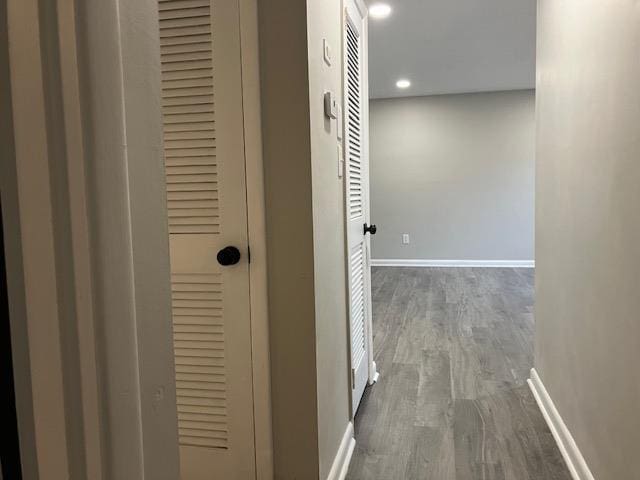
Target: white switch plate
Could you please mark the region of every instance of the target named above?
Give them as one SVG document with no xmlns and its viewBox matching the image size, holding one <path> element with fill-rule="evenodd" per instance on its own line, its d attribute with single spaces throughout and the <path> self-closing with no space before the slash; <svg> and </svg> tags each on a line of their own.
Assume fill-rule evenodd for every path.
<svg viewBox="0 0 640 480">
<path fill-rule="evenodd" d="M 327 64 L 327 65 L 331 66 L 332 60 L 332 55 L 331 48 L 327 40 L 323 38 L 323 56 L 324 60 Z"/>
<path fill-rule="evenodd" d="M 332 119 L 336 119 L 338 114 L 338 104 L 336 100 L 335 95 L 330 91 L 324 92 L 324 108 L 325 114 L 328 118 Z"/>
<path fill-rule="evenodd" d="M 410 239 L 409 234 L 403 234 L 402 237 L 402 244 L 406 245 L 410 243 Z"/>
</svg>

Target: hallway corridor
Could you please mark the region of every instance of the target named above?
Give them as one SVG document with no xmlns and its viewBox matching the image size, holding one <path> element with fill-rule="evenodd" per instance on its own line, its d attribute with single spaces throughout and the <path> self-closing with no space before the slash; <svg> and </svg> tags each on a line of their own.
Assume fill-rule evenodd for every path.
<svg viewBox="0 0 640 480">
<path fill-rule="evenodd" d="M 372 271 L 374 354 L 380 374 L 379 382 L 366 390 L 356 418 L 356 447 L 347 478 L 351 480 L 545 480 L 570 480 L 570 475 L 530 391 L 526 381 L 533 363 L 533 312 L 534 270 L 506 268 L 414 268 L 374 267 Z"/>
</svg>

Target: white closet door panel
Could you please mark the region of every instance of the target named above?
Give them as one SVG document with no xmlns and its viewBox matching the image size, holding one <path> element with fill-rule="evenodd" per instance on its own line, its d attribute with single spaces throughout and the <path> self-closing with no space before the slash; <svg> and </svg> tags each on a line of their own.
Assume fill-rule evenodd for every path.
<svg viewBox="0 0 640 480">
<path fill-rule="evenodd" d="M 172 276 L 172 294 L 178 419 L 182 480 L 255 479 L 248 262 L 246 196 L 244 157 L 238 0 L 159 0 L 163 122 Z M 227 246 L 236 246 L 241 252 L 241 262 L 227 267 L 219 265 L 216 258 L 217 252 Z"/>
<path fill-rule="evenodd" d="M 344 90 L 344 132 L 346 173 L 345 178 L 345 211 L 347 223 L 349 310 L 350 352 L 352 390 L 352 412 L 355 414 L 367 384 L 369 373 L 369 365 L 370 289 L 370 271 L 368 257 L 368 239 L 364 233 L 364 225 L 368 220 L 368 162 L 365 130 L 364 107 L 367 101 L 364 61 L 364 43 L 363 30 L 364 20 L 354 2 L 347 0 L 345 9 L 343 46 Z"/>
</svg>

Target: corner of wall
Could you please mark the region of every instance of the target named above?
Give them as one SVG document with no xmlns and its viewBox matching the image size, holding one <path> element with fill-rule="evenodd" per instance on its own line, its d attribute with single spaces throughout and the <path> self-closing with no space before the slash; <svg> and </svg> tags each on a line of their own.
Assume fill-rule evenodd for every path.
<svg viewBox="0 0 640 480">
<path fill-rule="evenodd" d="M 318 445 L 316 332 L 314 273 L 313 217 L 307 34 L 307 1 L 287 0 L 274 0 L 258 5 L 263 154 L 264 166 L 269 308 L 274 468 L 276 478 L 317 478 L 319 469 Z"/>
</svg>

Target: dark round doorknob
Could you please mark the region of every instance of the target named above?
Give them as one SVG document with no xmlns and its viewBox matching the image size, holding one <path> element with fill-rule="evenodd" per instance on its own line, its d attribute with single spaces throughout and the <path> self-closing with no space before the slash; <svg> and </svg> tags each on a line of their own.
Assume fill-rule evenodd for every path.
<svg viewBox="0 0 640 480">
<path fill-rule="evenodd" d="M 375 224 L 371 224 L 370 226 L 365 223 L 364 226 L 364 234 L 370 233 L 371 235 L 375 235 L 377 231 L 377 227 Z"/>
<path fill-rule="evenodd" d="M 238 263 L 241 257 L 241 253 L 236 247 L 232 246 L 227 246 L 219 251 L 217 255 L 217 260 L 220 265 L 224 266 L 228 266 L 233 265 Z"/>
</svg>

